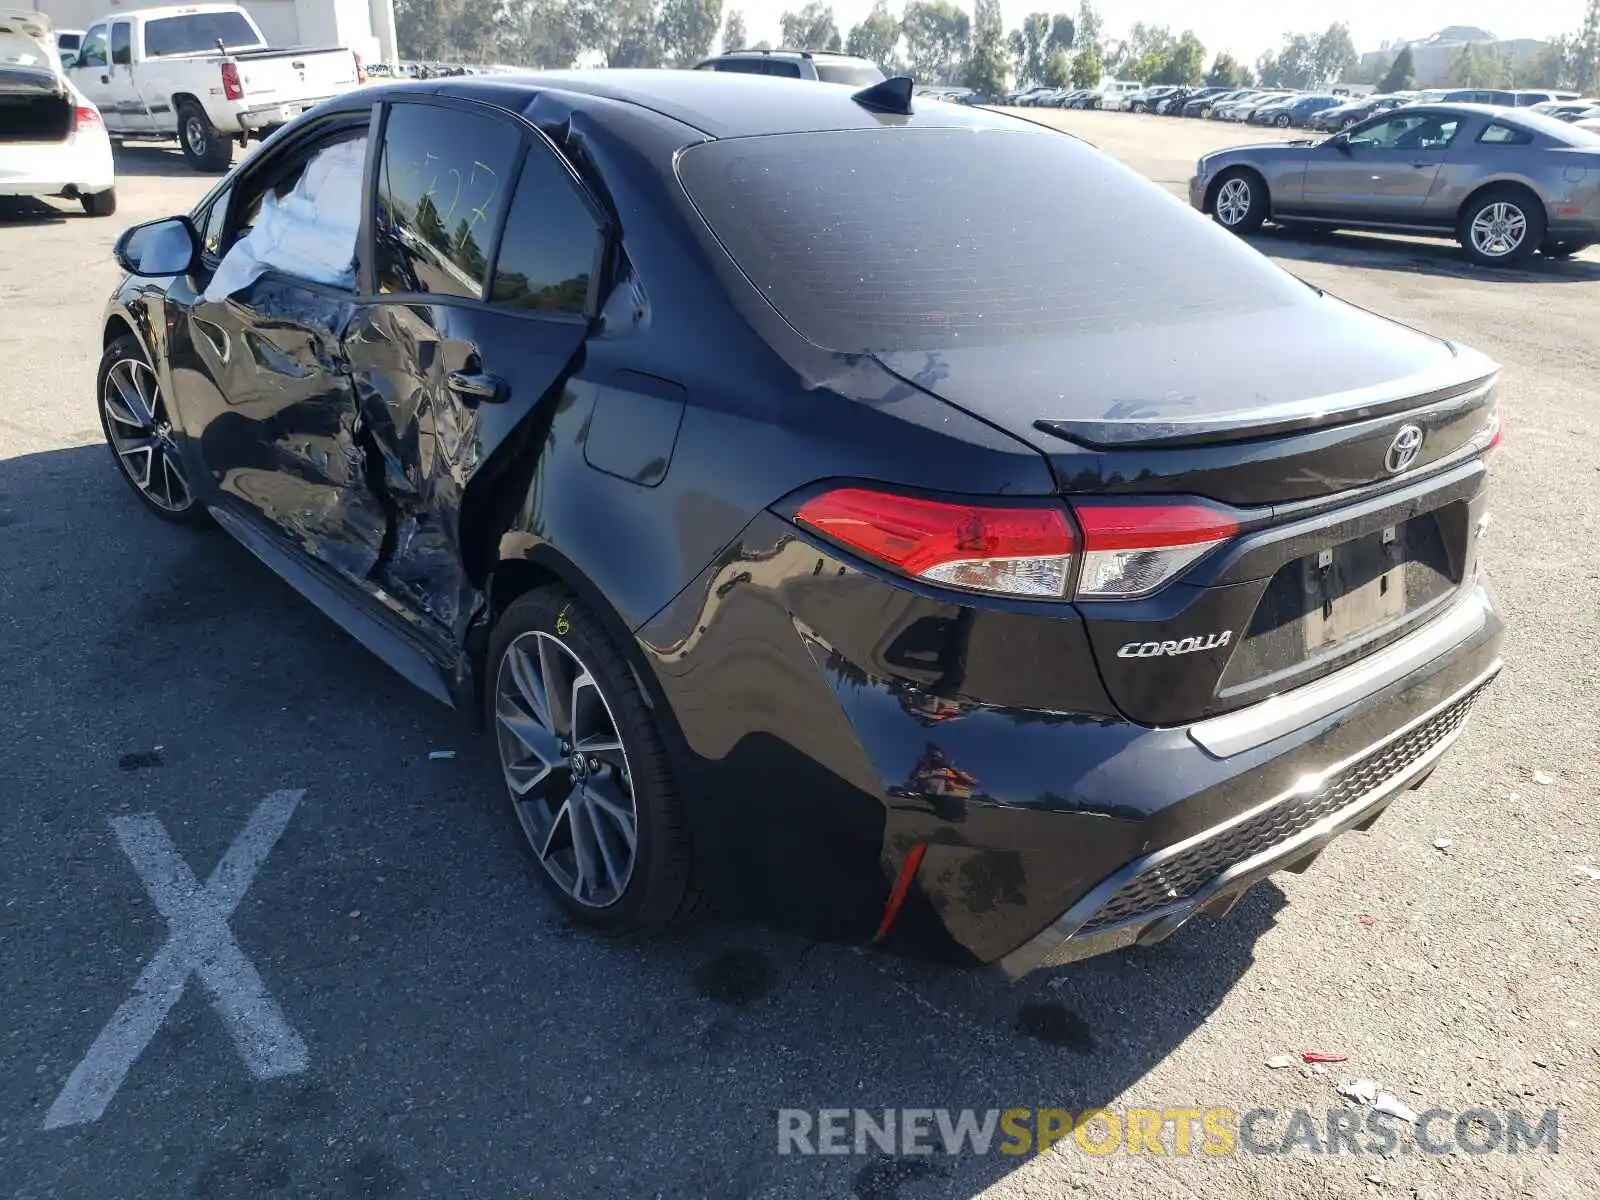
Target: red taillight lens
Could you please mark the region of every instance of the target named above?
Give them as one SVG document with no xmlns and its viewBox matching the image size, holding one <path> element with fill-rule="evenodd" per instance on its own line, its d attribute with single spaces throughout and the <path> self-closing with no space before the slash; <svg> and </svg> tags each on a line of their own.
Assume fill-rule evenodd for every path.
<svg viewBox="0 0 1600 1200">
<path fill-rule="evenodd" d="M 1082 567 L 1075 595 L 1082 599 L 1134 599 L 1152 594 L 1212 549 L 1237 535 L 1239 522 L 1223 511 L 1195 501 L 1138 500 L 1074 501 L 1073 508 L 1083 533 Z"/>
<path fill-rule="evenodd" d="M 80 105 L 75 108 L 73 123 L 73 132 L 103 127 L 103 119 L 98 109 L 92 106 Z"/>
<path fill-rule="evenodd" d="M 224 62 L 221 66 L 221 74 L 225 98 L 231 101 L 243 100 L 244 96 L 242 81 L 237 64 L 230 62 Z"/>
<path fill-rule="evenodd" d="M 839 488 L 805 501 L 796 515 L 797 521 L 856 551 L 883 562 L 911 576 L 965 590 L 1040 598 L 1064 598 L 1069 583 L 1076 537 L 1064 508 L 1053 506 L 1023 507 L 938 501 L 890 494 L 859 488 Z"/>
<path fill-rule="evenodd" d="M 358 84 L 364 84 L 368 82 L 368 77 L 364 67 L 363 59 L 359 53 L 352 51 L 355 67 L 356 79 Z"/>
</svg>

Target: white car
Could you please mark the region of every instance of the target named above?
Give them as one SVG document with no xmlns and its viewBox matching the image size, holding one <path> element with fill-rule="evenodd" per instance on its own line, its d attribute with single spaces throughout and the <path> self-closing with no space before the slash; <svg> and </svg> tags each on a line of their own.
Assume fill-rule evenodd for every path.
<svg viewBox="0 0 1600 1200">
<path fill-rule="evenodd" d="M 89 216 L 110 216 L 116 209 L 115 170 L 109 135 L 99 110 L 73 86 L 63 70 L 48 18 L 36 12 L 0 10 L 0 196 L 61 196 L 79 201 Z"/>
</svg>

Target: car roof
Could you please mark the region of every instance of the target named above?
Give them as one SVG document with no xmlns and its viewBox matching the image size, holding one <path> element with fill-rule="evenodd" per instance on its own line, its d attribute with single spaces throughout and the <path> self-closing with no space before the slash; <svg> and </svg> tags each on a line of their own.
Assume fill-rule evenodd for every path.
<svg viewBox="0 0 1600 1200">
<path fill-rule="evenodd" d="M 702 61 L 707 62 L 715 62 L 729 59 L 752 58 L 801 58 L 817 60 L 863 62 L 869 61 L 861 57 L 840 52 L 789 48 L 780 48 L 771 50 L 743 49 L 721 52 Z"/>
<path fill-rule="evenodd" d="M 1037 124 L 977 107 L 916 98 L 910 116 L 878 114 L 854 102 L 855 87 L 808 80 L 775 80 L 761 75 L 686 70 L 590 69 L 398 82 L 358 90 L 355 100 L 334 102 L 341 107 L 366 106 L 379 97 L 421 93 L 473 99 L 521 112 L 543 91 L 633 104 L 716 138 L 877 127 L 887 122 L 905 126 L 979 128 L 1038 131 Z"/>
</svg>

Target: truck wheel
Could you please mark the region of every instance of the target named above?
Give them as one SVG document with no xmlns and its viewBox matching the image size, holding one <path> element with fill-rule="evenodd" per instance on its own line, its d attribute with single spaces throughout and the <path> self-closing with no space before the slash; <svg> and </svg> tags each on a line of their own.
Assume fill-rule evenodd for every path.
<svg viewBox="0 0 1600 1200">
<path fill-rule="evenodd" d="M 233 142 L 216 130 L 202 108 L 195 102 L 186 102 L 178 108 L 178 133 L 185 158 L 195 170 L 210 173 L 224 173 L 232 166 Z"/>
<path fill-rule="evenodd" d="M 79 198 L 84 211 L 89 217 L 105 217 L 114 215 L 117 205 L 115 188 L 96 193 L 85 193 Z"/>
</svg>

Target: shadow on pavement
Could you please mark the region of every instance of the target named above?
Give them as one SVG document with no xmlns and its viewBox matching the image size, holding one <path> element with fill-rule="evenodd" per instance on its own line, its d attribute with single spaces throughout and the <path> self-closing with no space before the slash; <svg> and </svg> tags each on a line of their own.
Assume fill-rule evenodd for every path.
<svg viewBox="0 0 1600 1200">
<path fill-rule="evenodd" d="M 1307 230 L 1269 227 L 1245 239 L 1262 252 L 1276 258 L 1462 279 L 1488 284 L 1524 283 L 1575 283 L 1600 281 L 1600 263 L 1587 256 L 1565 261 L 1549 259 L 1537 254 L 1517 269 L 1479 267 L 1453 242 L 1343 231 L 1321 233 Z"/>
<path fill-rule="evenodd" d="M 74 218 L 87 218 L 79 202 L 58 198 L 48 199 L 29 197 L 0 197 L 0 227 L 8 225 L 32 225 L 59 224 Z"/>
<path fill-rule="evenodd" d="M 8 879 L 8 953 L 0 964 L 15 1069 L 0 1074 L 1 1125 L 13 1180 L 28 1194 L 87 1195 L 114 1171 L 125 1194 L 363 1196 L 434 1194 L 899 1199 L 976 1194 L 1028 1161 L 1000 1153 L 917 1156 L 777 1154 L 780 1109 L 928 1109 L 1095 1108 L 1134 1088 L 1137 1104 L 1205 1105 L 1207 1097 L 1152 1095 L 1135 1086 L 1209 1018 L 1247 970 L 1285 897 L 1271 884 L 1255 889 L 1222 921 L 1199 920 L 1165 944 L 1039 973 L 1019 984 L 716 919 L 669 941 L 641 944 L 578 933 L 547 902 L 508 810 L 489 740 L 407 686 L 220 532 L 167 527 L 139 508 L 102 445 L 0 459 L 0 525 L 9 587 L 0 590 L 0 692 L 26 698 L 14 720 L 0 845 L 32 847 Z M 311 1069 L 289 1079 L 251 1080 L 200 988 L 193 985 L 96 1126 L 43 1131 L 42 1112 L 160 939 L 160 923 L 107 830 L 110 814 L 154 811 L 203 876 L 258 796 L 278 787 L 306 787 L 308 798 L 231 926 L 311 1051 Z M 436 746 L 461 747 L 458 761 L 429 761 Z"/>
<path fill-rule="evenodd" d="M 114 152 L 116 172 L 119 177 L 193 177 L 201 174 L 188 164 L 176 140 L 169 143 L 139 143 L 116 146 Z M 235 159 L 242 158 L 242 152 L 236 151 Z"/>
</svg>

